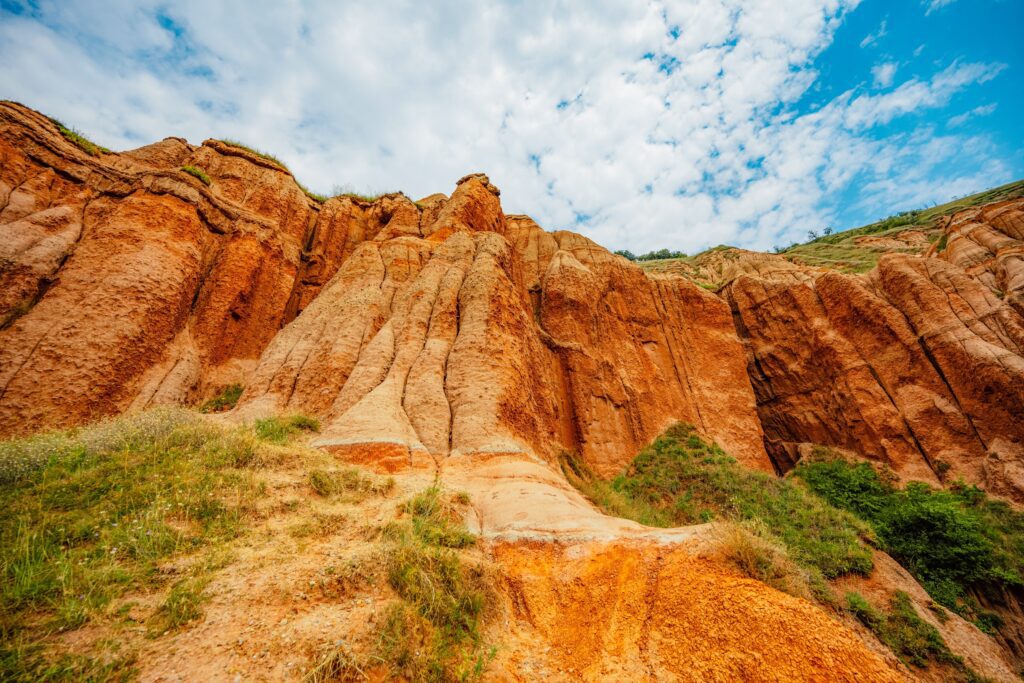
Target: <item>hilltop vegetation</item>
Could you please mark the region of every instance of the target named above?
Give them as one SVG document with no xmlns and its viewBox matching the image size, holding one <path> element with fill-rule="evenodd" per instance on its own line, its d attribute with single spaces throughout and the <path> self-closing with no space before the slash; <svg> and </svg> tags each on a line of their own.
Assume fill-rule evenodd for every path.
<svg viewBox="0 0 1024 683">
<path fill-rule="evenodd" d="M 1024 196 L 1024 179 L 932 207 L 901 212 L 867 225 L 840 231 L 827 227 L 819 231 L 808 231 L 808 242 L 773 247 L 773 252 L 794 263 L 837 270 L 846 273 L 863 273 L 874 267 L 882 254 L 895 252 L 921 254 L 933 243 L 940 252 L 945 245 L 937 225 L 939 218 L 973 206 Z M 732 247 L 720 245 L 691 256 L 665 249 L 638 256 L 625 252 L 615 252 L 644 264 L 648 270 L 678 272 L 697 280 L 699 284 L 705 284 L 693 275 L 693 267 L 699 266 L 711 253 L 735 251 Z M 891 238 L 890 243 L 866 243 L 858 238 Z M 901 233 L 916 231 L 922 233 L 917 240 L 905 240 Z M 676 263 L 685 267 L 677 269 Z"/>
</svg>

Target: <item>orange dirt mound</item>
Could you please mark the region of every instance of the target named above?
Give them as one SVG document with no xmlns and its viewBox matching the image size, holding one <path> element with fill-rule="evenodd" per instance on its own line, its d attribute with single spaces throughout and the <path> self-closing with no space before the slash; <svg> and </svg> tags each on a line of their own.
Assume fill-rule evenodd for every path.
<svg viewBox="0 0 1024 683">
<path fill-rule="evenodd" d="M 519 680 L 649 680 L 706 681 L 906 681 L 898 665 L 874 652 L 844 626 L 809 603 L 743 577 L 686 547 L 620 543 L 571 545 L 540 543 L 497 545 L 493 552 L 506 577 L 511 639 L 499 655 L 498 668 Z"/>
</svg>

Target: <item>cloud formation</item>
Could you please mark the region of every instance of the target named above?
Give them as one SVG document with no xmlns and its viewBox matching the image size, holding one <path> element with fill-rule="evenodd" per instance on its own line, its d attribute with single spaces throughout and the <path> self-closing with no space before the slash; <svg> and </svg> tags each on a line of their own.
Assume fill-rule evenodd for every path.
<svg viewBox="0 0 1024 683">
<path fill-rule="evenodd" d="M 953 4 L 957 0 L 925 0 L 924 3 L 926 6 L 926 15 L 929 15 L 936 11 Z"/>
<path fill-rule="evenodd" d="M 884 62 L 873 67 L 871 71 L 873 77 L 875 86 L 881 88 L 886 88 L 892 85 L 898 65 L 896 62 Z"/>
<path fill-rule="evenodd" d="M 856 201 L 877 203 L 879 214 L 903 200 L 928 201 L 963 186 L 982 187 L 1005 170 L 981 139 L 932 136 L 928 129 L 887 130 L 888 124 L 923 108 L 944 106 L 955 93 L 999 74 L 999 66 L 954 62 L 927 78 L 914 77 L 881 94 L 857 87 L 814 109 L 801 104 L 818 77 L 814 60 L 829 46 L 840 23 L 860 0 L 791 0 L 782 13 L 774 0 L 688 0 L 678 3 L 602 0 L 550 6 L 539 2 L 491 3 L 472 13 L 456 2 L 274 3 L 255 10 L 247 3 L 178 2 L 110 0 L 103 2 L 40 2 L 0 21 L 0 93 L 67 120 L 111 148 L 132 148 L 167 135 L 237 138 L 282 157 L 305 184 L 321 192 L 340 184 L 365 191 L 402 189 L 413 198 L 449 189 L 465 172 L 486 171 L 499 186 L 506 211 L 528 213 L 548 228 L 575 228 L 611 248 L 695 250 L 722 242 L 764 249 L 835 221 L 837 203 L 854 183 L 865 189 Z M 954 172 L 948 162 L 968 148 L 977 155 L 970 169 Z M 895 66 L 873 79 L 894 86 Z"/>
</svg>

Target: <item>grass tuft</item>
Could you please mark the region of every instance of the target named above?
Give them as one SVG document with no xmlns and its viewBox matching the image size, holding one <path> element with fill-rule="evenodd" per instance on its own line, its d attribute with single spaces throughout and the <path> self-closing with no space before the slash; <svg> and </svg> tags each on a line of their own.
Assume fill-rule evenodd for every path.
<svg viewBox="0 0 1024 683">
<path fill-rule="evenodd" d="M 199 180 L 204 184 L 208 186 L 211 184 L 211 180 L 207 173 L 202 168 L 189 165 L 181 167 L 181 171 L 193 176 Z"/>
<path fill-rule="evenodd" d="M 290 171 L 285 163 L 275 156 L 269 153 L 247 145 L 236 140 L 230 139 L 220 139 L 219 141 L 223 143 L 243 150 L 251 153 L 259 157 L 275 164 L 285 171 L 290 173 Z"/>
<path fill-rule="evenodd" d="M 111 150 L 107 148 L 92 142 L 77 130 L 67 127 L 57 119 L 51 118 L 49 120 L 55 125 L 62 136 L 69 141 L 91 156 L 98 156 L 102 153 L 111 153 Z"/>
<path fill-rule="evenodd" d="M 388 610 L 378 636 L 377 657 L 388 664 L 393 674 L 411 680 L 474 680 L 480 678 L 494 653 L 484 643 L 480 629 L 486 606 L 492 591 L 490 581 L 482 567 L 465 562 L 458 550 L 475 545 L 476 539 L 461 523 L 458 496 L 449 497 L 434 485 L 402 505 L 403 518 L 388 525 L 384 531 L 388 583 L 401 599 Z"/>
<path fill-rule="evenodd" d="M 389 477 L 383 480 L 365 475 L 359 470 L 354 467 L 339 471 L 333 471 L 316 469 L 309 472 L 309 484 L 317 494 L 324 497 L 328 497 L 345 494 L 349 494 L 360 500 L 372 495 L 385 495 L 394 489 L 395 483 L 393 478 Z"/>
<path fill-rule="evenodd" d="M 815 593 L 809 573 L 792 560 L 786 548 L 777 541 L 763 523 L 755 521 L 749 521 L 741 524 L 727 523 L 722 525 L 721 532 L 720 548 L 725 558 L 750 577 L 783 592 L 806 599 L 812 599 Z"/>
<path fill-rule="evenodd" d="M 218 395 L 203 404 L 200 408 L 200 413 L 214 413 L 221 412 L 233 409 L 237 404 L 244 390 L 243 386 L 239 384 L 231 384 L 223 389 Z"/>
<path fill-rule="evenodd" d="M 290 440 L 294 435 L 302 431 L 313 432 L 320 431 L 320 422 L 314 418 L 302 415 L 293 415 L 286 417 L 273 417 L 257 420 L 254 427 L 256 435 L 262 440 L 276 444 L 283 444 Z"/>
<path fill-rule="evenodd" d="M 316 658 L 316 663 L 303 679 L 307 683 L 326 683 L 370 680 L 360 665 L 359 661 L 352 653 L 343 641 L 320 648 Z"/>
</svg>

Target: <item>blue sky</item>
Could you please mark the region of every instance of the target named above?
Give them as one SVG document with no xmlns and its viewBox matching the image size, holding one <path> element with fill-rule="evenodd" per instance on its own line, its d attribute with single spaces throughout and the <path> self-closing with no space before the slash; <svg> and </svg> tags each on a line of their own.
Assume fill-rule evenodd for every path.
<svg viewBox="0 0 1024 683">
<path fill-rule="evenodd" d="M 109 148 L 128 149 L 174 134 L 198 143 L 208 137 L 232 137 L 284 158 L 303 184 L 325 193 L 339 186 L 364 192 L 402 190 L 414 198 L 450 188 L 466 172 L 485 171 L 501 189 L 505 211 L 530 214 L 548 229 L 574 228 L 611 248 L 697 250 L 723 242 L 761 250 L 802 238 L 810 228 L 847 227 L 1024 177 L 1024 128 L 1019 123 L 1024 97 L 1024 56 L 1018 34 L 1024 20 L 1021 0 L 690 0 L 675 2 L 617 0 L 493 2 L 468 12 L 464 3 L 385 0 L 364 3 L 315 1 L 280 3 L 137 0 L 0 0 L 0 97 L 21 101 L 80 129 Z"/>
</svg>

